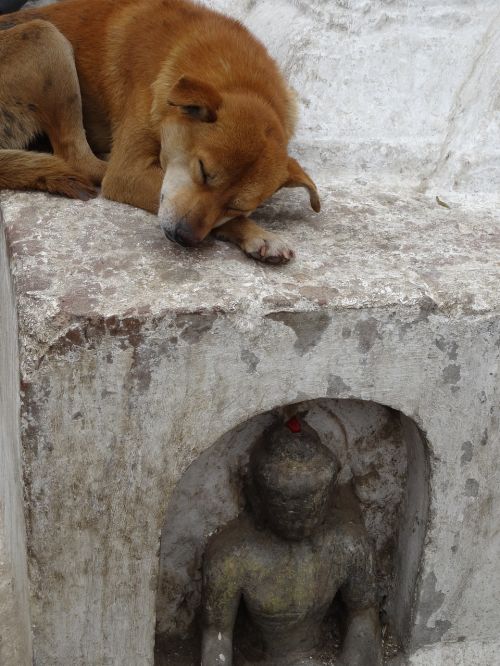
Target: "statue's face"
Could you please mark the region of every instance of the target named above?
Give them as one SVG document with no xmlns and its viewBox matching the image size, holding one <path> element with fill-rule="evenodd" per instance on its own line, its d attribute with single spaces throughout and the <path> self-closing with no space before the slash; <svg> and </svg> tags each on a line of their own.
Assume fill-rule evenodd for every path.
<svg viewBox="0 0 500 666">
<path fill-rule="evenodd" d="M 281 537 L 288 540 L 301 540 L 312 535 L 320 526 L 324 522 L 331 495 L 333 481 L 332 476 L 321 472 L 313 475 L 310 470 L 302 474 L 296 468 L 293 475 L 289 475 L 290 469 L 280 470 L 275 468 L 273 474 L 264 476 L 258 475 L 256 482 L 268 525 L 272 531 Z"/>
</svg>

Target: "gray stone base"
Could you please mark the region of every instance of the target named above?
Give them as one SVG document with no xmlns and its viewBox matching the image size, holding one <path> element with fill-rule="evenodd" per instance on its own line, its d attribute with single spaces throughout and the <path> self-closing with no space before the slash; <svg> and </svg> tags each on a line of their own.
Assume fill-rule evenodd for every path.
<svg viewBox="0 0 500 666">
<path fill-rule="evenodd" d="M 499 215 L 486 209 L 444 208 L 426 197 L 341 189 L 324 193 L 324 210 L 320 216 L 306 212 L 301 195 L 282 194 L 260 213 L 264 225 L 288 235 L 297 250 L 297 260 L 282 268 L 260 266 L 232 247 L 213 241 L 194 252 L 167 243 L 151 215 L 102 200 L 85 204 L 43 195 L 4 194 L 2 243 L 13 284 L 18 319 L 20 423 L 14 420 L 6 440 L 23 466 L 31 622 L 36 666 L 153 666 L 160 535 L 172 494 L 188 467 L 224 435 L 258 415 L 289 404 L 326 398 L 370 401 L 401 412 L 424 433 L 429 471 L 429 518 L 406 640 L 409 663 L 420 666 L 442 663 L 490 664 L 499 627 L 498 520 L 500 513 L 499 417 L 500 293 Z M 16 533 L 24 533 L 19 495 L 20 469 L 12 464 L 1 493 L 17 499 Z M 1 306 L 6 328 L 14 332 L 15 320 L 6 289 Z M 27 618 L 22 592 L 27 572 L 20 566 L 15 596 Z M 422 487 L 407 484 L 411 506 L 422 500 Z M 29 629 L 20 623 L 21 644 L 29 645 Z M 411 561 L 411 549 L 398 566 Z M 5 527 L 1 538 L 13 541 Z M 410 459 L 419 449 L 409 445 Z"/>
</svg>

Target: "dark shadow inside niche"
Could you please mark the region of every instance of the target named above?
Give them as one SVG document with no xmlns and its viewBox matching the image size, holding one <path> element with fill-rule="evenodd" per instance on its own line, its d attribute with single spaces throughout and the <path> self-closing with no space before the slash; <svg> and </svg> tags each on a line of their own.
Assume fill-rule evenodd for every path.
<svg viewBox="0 0 500 666">
<path fill-rule="evenodd" d="M 319 434 L 321 441 L 333 451 L 341 466 L 337 482 L 338 488 L 353 490 L 375 553 L 377 593 L 385 639 L 387 664 L 407 642 L 412 622 L 412 608 L 427 523 L 429 486 L 428 455 L 424 436 L 413 421 L 398 411 L 371 401 L 319 399 L 294 405 L 294 409 Z M 156 611 L 157 627 L 155 665 L 196 666 L 200 663 L 201 637 L 198 618 L 201 599 L 201 571 L 203 554 L 210 537 L 238 516 L 244 510 L 243 474 L 248 462 L 249 449 L 264 430 L 280 416 L 277 411 L 260 414 L 227 433 L 191 464 L 177 485 L 169 504 L 161 535 L 160 558 Z M 342 612 L 337 598 L 324 622 L 324 646 L 321 659 L 325 666 L 333 663 L 340 639 L 339 622 Z M 235 647 L 235 665 L 241 663 Z"/>
</svg>

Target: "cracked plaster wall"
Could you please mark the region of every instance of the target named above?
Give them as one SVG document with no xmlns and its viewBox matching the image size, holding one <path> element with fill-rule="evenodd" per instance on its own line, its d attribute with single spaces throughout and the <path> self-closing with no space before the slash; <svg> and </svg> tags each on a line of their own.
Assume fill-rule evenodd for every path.
<svg viewBox="0 0 500 666">
<path fill-rule="evenodd" d="M 495 581 L 496 521 L 490 518 L 498 508 L 495 443 L 498 437 L 491 407 L 496 379 L 490 374 L 491 344 L 500 334 L 480 318 L 450 326 L 447 317 L 434 316 L 421 324 L 400 312 L 397 321 L 380 311 L 373 322 L 380 337 L 365 351 L 358 335 L 349 343 L 342 339 L 342 328 L 356 329 L 364 314 L 355 312 L 334 315 L 322 338 L 303 358 L 294 348 L 296 336 L 288 326 L 270 319 L 254 322 L 222 314 L 191 341 L 167 342 L 174 337 L 182 341 L 182 332 L 170 318 L 138 328 L 132 323 L 115 329 L 114 324 L 84 338 L 74 338 L 54 348 L 35 375 L 26 396 L 25 415 L 36 427 L 24 431 L 27 471 L 30 477 L 28 535 L 34 557 L 30 560 L 37 663 L 42 665 L 67 664 L 101 666 L 103 655 L 111 662 L 134 666 L 150 664 L 154 632 L 158 536 L 169 497 L 188 465 L 225 432 L 261 411 L 299 399 L 313 399 L 327 394 L 332 374 L 341 378 L 347 389 L 335 389 L 334 398 L 355 396 L 388 404 L 411 415 L 427 432 L 434 460 L 430 528 L 425 554 L 424 582 L 418 597 L 412 645 L 416 647 L 465 636 L 493 640 L 497 637 L 498 611 L 494 610 L 499 587 Z M 461 378 L 450 380 L 445 371 L 449 363 L 448 352 L 425 347 L 430 336 L 456 341 Z M 462 442 L 476 442 L 487 426 L 490 443 L 474 446 L 474 457 L 464 470 L 461 466 Z M 252 351 L 264 365 L 256 375 L 241 356 L 250 337 Z M 474 497 L 469 492 L 468 479 L 477 480 L 478 490 Z M 478 624 L 476 613 L 491 605 L 491 611 Z M 282 358 L 287 358 L 291 367 L 281 370 Z"/>
</svg>

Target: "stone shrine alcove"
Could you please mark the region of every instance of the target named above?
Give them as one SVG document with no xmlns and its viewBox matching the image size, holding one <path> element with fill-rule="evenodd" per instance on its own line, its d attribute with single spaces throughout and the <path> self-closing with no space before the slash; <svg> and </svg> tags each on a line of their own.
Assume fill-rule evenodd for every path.
<svg viewBox="0 0 500 666">
<path fill-rule="evenodd" d="M 413 618 L 412 609 L 427 521 L 429 476 L 425 438 L 411 419 L 390 408 L 370 401 L 320 399 L 287 407 L 287 414 L 296 413 L 319 434 L 322 443 L 332 451 L 341 465 L 336 487 L 353 489 L 374 551 L 377 598 L 383 632 L 385 657 L 388 664 L 407 643 Z M 201 634 L 199 624 L 202 584 L 202 560 L 209 538 L 244 511 L 245 501 L 243 475 L 247 466 L 251 446 L 264 430 L 282 416 L 282 409 L 258 415 L 228 432 L 194 461 L 180 480 L 171 498 L 162 530 L 156 611 L 157 619 L 155 665 L 198 666 L 200 661 Z M 334 603 L 324 626 L 324 646 L 320 658 L 323 665 L 333 664 L 340 643 Z M 238 658 L 235 649 L 235 665 L 247 663 Z"/>
</svg>

